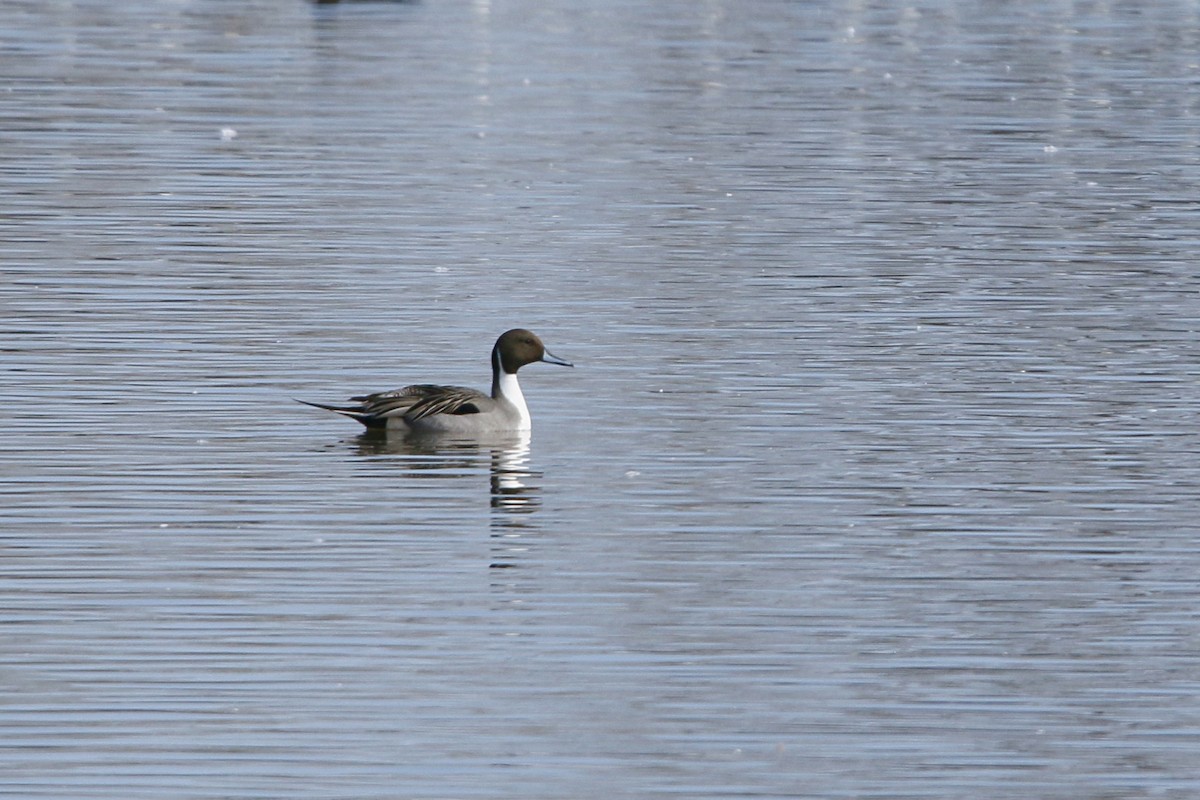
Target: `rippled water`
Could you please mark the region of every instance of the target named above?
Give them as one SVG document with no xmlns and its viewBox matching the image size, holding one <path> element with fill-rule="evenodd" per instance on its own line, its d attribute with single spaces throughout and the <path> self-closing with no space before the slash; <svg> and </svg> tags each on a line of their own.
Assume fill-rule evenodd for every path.
<svg viewBox="0 0 1200 800">
<path fill-rule="evenodd" d="M 5 415 L 0 452 L 0 794 L 25 797 L 242 798 L 420 797 L 1193 798 L 1200 794 L 1200 614 L 1197 213 L 1200 178 L 1200 12 L 1194 4 L 666 2 L 133 2 L 6 2 L 0 52 L 0 393 Z M 361 435 L 354 423 L 295 404 L 426 381 L 488 385 L 487 350 L 502 329 L 529 326 L 576 370 L 531 365 L 521 375 L 536 425 L 532 439 L 430 442 Z"/>
</svg>

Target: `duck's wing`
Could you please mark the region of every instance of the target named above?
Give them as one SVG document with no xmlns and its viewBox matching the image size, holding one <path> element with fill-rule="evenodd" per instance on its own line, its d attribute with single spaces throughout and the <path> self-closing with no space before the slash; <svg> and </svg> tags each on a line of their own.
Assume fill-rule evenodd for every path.
<svg viewBox="0 0 1200 800">
<path fill-rule="evenodd" d="M 414 399 L 403 413 L 404 419 L 412 421 L 436 414 L 463 415 L 480 413 L 488 409 L 495 401 L 487 395 L 474 389 L 458 386 L 422 385 L 413 385 L 398 391 L 405 393 L 404 397 Z M 395 402 L 389 398 L 385 403 Z"/>
<path fill-rule="evenodd" d="M 388 420 L 394 417 L 403 417 L 407 422 L 435 414 L 452 414 L 456 415 L 480 413 L 490 407 L 495 401 L 487 395 L 467 387 L 423 384 L 407 386 L 399 389 L 352 397 L 353 405 L 336 406 L 304 401 L 299 402 L 350 417 L 369 427 L 385 427 Z"/>
</svg>

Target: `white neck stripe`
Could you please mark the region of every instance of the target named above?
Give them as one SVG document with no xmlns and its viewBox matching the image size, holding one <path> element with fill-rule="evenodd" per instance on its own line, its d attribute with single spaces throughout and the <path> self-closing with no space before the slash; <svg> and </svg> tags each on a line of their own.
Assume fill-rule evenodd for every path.
<svg viewBox="0 0 1200 800">
<path fill-rule="evenodd" d="M 501 372 L 498 384 L 500 399 L 505 400 L 514 406 L 520 417 L 520 426 L 522 429 L 531 427 L 531 418 L 521 389 L 515 374 Z"/>
</svg>

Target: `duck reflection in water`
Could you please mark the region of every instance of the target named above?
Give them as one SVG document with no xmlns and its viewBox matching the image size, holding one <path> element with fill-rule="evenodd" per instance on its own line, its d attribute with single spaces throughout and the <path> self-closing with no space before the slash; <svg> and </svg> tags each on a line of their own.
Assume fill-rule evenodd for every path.
<svg viewBox="0 0 1200 800">
<path fill-rule="evenodd" d="M 400 436 L 380 430 L 369 430 L 357 436 L 356 445 L 361 456 L 401 456 L 405 473 L 412 477 L 445 478 L 450 475 L 468 475 L 479 472 L 484 456 L 488 458 L 491 516 L 490 526 L 493 543 L 493 560 L 490 566 L 497 569 L 514 567 L 521 553 L 529 549 L 520 539 L 536 530 L 534 515 L 541 506 L 541 473 L 531 467 L 530 431 L 458 438 L 438 434 L 416 433 Z"/>
</svg>

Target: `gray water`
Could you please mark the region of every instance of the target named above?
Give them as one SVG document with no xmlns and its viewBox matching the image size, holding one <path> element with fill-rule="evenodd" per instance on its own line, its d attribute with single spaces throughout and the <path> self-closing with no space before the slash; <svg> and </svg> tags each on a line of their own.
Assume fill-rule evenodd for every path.
<svg viewBox="0 0 1200 800">
<path fill-rule="evenodd" d="M 1200 422 L 1199 415 L 1200 9 L 1194 3 L 916 2 L 436 0 L 319 5 L 292 0 L 6 0 L 0 23 L 0 795 L 36 798 L 1194 798 L 1200 796 Z M 535 422 L 532 439 L 427 443 L 361 436 L 356 423 L 297 404 L 425 381 L 487 386 L 491 342 L 514 325 L 535 329 L 575 370 L 534 364 L 520 373 Z"/>
</svg>

